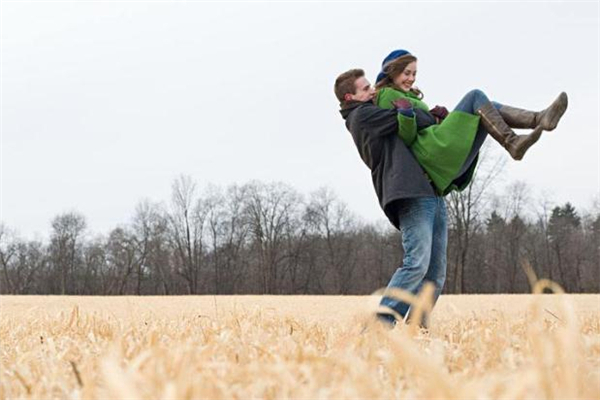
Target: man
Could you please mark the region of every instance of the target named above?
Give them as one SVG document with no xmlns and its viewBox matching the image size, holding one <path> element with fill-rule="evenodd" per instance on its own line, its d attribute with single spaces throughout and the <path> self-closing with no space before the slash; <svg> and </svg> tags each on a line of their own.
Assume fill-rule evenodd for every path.
<svg viewBox="0 0 600 400">
<path fill-rule="evenodd" d="M 340 111 L 352 136 L 360 156 L 371 172 L 374 188 L 383 211 L 393 225 L 401 231 L 404 253 L 403 267 L 396 269 L 387 287 L 404 290 L 414 294 L 418 293 L 427 280 L 435 285 L 434 302 L 439 297 L 445 281 L 446 273 L 447 219 L 444 198 L 437 194 L 426 175 L 400 137 L 399 132 L 401 125 L 415 123 L 415 115 L 408 116 L 400 110 L 386 110 L 375 106 L 372 101 L 375 93 L 362 69 L 353 69 L 342 74 L 336 79 L 334 90 L 341 107 Z M 378 312 L 378 318 L 392 326 L 396 324 L 397 320 L 408 316 L 411 305 L 388 296 L 384 293 L 381 303 L 382 308 L 390 311 Z"/>
</svg>

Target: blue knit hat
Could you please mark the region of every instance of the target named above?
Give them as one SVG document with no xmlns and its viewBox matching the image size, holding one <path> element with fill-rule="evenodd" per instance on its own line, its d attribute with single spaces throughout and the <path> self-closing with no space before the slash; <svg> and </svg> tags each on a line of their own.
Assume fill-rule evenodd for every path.
<svg viewBox="0 0 600 400">
<path fill-rule="evenodd" d="M 381 70 L 377 76 L 376 80 L 376 84 L 377 83 L 384 79 L 387 75 L 384 71 L 385 69 L 386 64 L 401 57 L 406 55 L 410 55 L 410 53 L 406 50 L 400 49 L 392 51 L 384 60 L 383 59 Z"/>
</svg>

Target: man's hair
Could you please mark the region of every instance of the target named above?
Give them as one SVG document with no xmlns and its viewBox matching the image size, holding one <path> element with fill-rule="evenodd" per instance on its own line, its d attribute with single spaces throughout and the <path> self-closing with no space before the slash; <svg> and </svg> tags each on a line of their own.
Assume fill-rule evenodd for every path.
<svg viewBox="0 0 600 400">
<path fill-rule="evenodd" d="M 338 76 L 335 82 L 334 89 L 335 94 L 337 98 L 341 104 L 345 102 L 345 98 L 344 98 L 346 94 L 356 94 L 356 86 L 355 84 L 356 80 L 366 75 L 362 69 L 352 69 L 345 72 Z"/>
</svg>

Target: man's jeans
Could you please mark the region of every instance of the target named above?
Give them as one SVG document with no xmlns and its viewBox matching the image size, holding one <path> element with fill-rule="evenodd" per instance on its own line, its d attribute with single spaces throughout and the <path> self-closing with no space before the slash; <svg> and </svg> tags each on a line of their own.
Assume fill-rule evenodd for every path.
<svg viewBox="0 0 600 400">
<path fill-rule="evenodd" d="M 447 242 L 447 217 L 444 197 L 424 197 L 398 200 L 396 211 L 398 213 L 404 253 L 403 265 L 395 271 L 388 285 L 388 288 L 396 288 L 417 294 L 427 280 L 435 285 L 434 298 L 434 304 L 440 294 L 445 281 L 447 264 L 446 260 Z M 408 313 L 410 305 L 390 297 L 386 297 L 385 292 L 380 304 L 391 308 L 404 318 Z M 393 318 L 387 318 L 392 322 Z"/>
</svg>

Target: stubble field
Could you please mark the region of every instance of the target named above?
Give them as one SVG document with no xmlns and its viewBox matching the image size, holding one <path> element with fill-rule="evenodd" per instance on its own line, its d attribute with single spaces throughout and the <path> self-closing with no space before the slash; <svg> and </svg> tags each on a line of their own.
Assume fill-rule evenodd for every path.
<svg viewBox="0 0 600 400">
<path fill-rule="evenodd" d="M 441 297 L 433 312 L 428 332 L 405 324 L 390 331 L 373 322 L 371 316 L 379 298 L 375 296 L 224 296 L 124 297 L 0 296 L 0 398 L 141 399 L 244 399 L 248 398 L 285 399 L 332 399 L 449 398 L 453 399 L 600 398 L 600 295 L 464 295 Z"/>
</svg>

